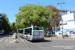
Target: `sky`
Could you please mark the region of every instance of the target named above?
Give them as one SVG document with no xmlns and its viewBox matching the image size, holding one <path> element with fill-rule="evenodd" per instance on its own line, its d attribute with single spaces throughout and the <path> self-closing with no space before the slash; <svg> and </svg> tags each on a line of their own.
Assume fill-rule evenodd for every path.
<svg viewBox="0 0 75 50">
<path fill-rule="evenodd" d="M 48 6 L 48 5 L 52 5 L 59 9 L 60 9 L 60 5 L 57 5 L 58 2 L 65 2 L 65 4 L 61 7 L 64 9 L 75 10 L 75 0 L 0 0 L 0 13 L 6 13 L 8 20 L 9 18 L 9 22 L 11 22 L 11 23 L 16 21 L 16 17 L 15 16 L 19 11 L 19 7 L 27 4 L 34 4 L 39 5 L 37 4 Z"/>
</svg>

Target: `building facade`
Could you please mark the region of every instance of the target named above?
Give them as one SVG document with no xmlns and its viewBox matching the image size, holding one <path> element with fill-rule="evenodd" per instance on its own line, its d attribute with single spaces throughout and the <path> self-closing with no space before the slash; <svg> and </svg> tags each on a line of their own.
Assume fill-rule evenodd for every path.
<svg viewBox="0 0 75 50">
<path fill-rule="evenodd" d="M 63 10 L 60 12 L 61 18 L 61 19 L 59 23 L 59 27 L 58 25 L 59 30 L 56 30 L 55 33 L 57 35 L 61 35 L 59 36 L 66 35 L 75 35 L 75 11 Z"/>
</svg>

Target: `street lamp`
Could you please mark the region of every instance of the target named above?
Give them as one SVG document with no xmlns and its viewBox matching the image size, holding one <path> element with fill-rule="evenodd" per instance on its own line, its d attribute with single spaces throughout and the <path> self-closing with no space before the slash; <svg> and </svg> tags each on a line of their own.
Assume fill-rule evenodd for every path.
<svg viewBox="0 0 75 50">
<path fill-rule="evenodd" d="M 60 11 L 62 16 L 62 4 L 63 5 L 66 3 L 64 2 L 60 2 L 56 4 L 59 5 L 60 5 Z M 64 38 L 63 35 L 63 24 L 62 25 L 62 38 Z M 61 15 L 61 21 L 63 23 L 63 21 L 62 17 Z"/>
</svg>

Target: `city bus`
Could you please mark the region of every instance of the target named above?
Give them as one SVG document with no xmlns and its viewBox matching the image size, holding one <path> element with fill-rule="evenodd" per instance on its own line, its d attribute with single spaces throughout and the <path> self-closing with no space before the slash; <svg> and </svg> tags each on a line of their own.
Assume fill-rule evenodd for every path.
<svg viewBox="0 0 75 50">
<path fill-rule="evenodd" d="M 44 40 L 44 28 L 42 27 L 34 26 L 30 26 L 32 27 L 22 28 L 24 29 L 20 29 L 18 30 L 22 33 L 20 33 L 23 38 L 25 38 L 25 39 L 30 41 L 35 40 Z"/>
</svg>

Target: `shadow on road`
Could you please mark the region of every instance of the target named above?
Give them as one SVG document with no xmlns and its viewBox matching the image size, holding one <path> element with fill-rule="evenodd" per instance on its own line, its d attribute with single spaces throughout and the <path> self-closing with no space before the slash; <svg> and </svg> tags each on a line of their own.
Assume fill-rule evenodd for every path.
<svg viewBox="0 0 75 50">
<path fill-rule="evenodd" d="M 42 41 L 39 40 L 37 41 L 30 41 L 33 43 L 37 43 L 48 42 L 53 42 L 50 40 L 40 40 Z"/>
<path fill-rule="evenodd" d="M 0 38 L 9 37 L 13 34 L 3 34 L 1 35 L 0 33 Z"/>
</svg>

